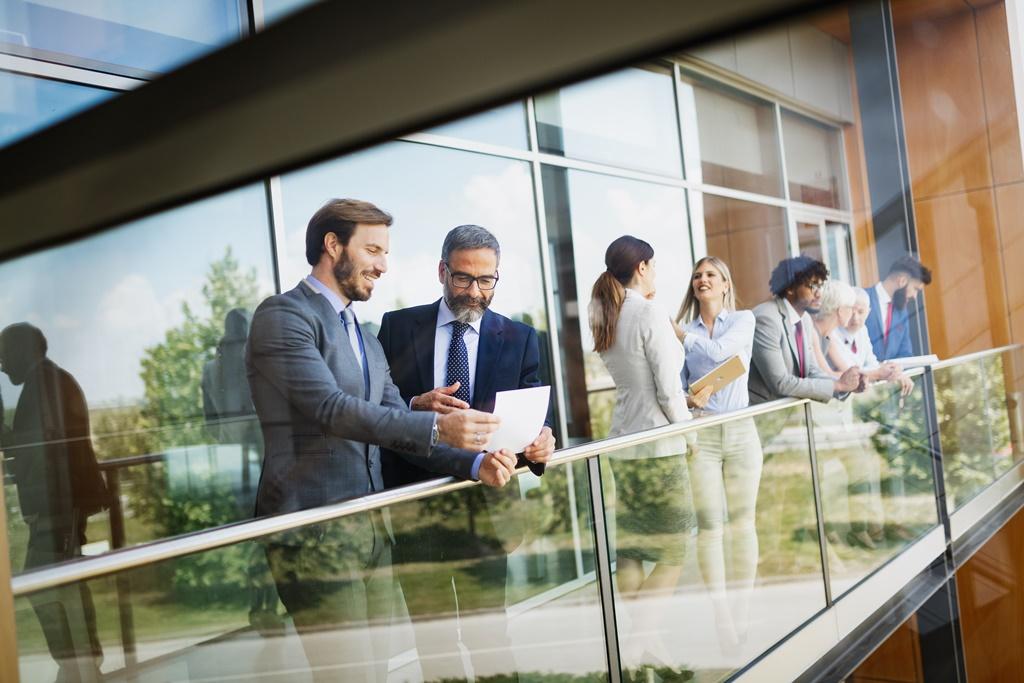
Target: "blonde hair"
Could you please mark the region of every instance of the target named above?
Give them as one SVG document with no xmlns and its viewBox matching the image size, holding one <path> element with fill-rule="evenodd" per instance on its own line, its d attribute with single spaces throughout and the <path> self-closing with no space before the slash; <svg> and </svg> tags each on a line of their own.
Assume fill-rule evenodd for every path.
<svg viewBox="0 0 1024 683">
<path fill-rule="evenodd" d="M 822 289 L 821 303 L 814 317 L 820 319 L 832 315 L 840 308 L 845 306 L 852 307 L 856 305 L 857 295 L 853 287 L 844 282 L 836 280 L 828 280 L 823 284 Z"/>
<path fill-rule="evenodd" d="M 724 296 L 723 306 L 728 311 L 737 311 L 737 300 L 731 272 L 727 264 L 717 256 L 710 255 L 701 258 L 695 264 L 689 280 L 685 296 L 676 317 L 676 321 L 685 324 L 693 320 L 699 315 L 700 303 L 696 298 L 693 289 L 693 277 L 703 264 L 708 263 L 718 270 L 724 280 L 728 285 L 728 289 Z"/>
</svg>

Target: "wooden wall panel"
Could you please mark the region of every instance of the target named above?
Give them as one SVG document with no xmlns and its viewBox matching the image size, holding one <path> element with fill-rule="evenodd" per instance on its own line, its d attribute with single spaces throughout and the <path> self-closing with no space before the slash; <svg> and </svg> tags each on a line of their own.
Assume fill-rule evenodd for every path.
<svg viewBox="0 0 1024 683">
<path fill-rule="evenodd" d="M 896 683 L 924 683 L 917 617 L 915 613 L 906 621 L 847 678 L 848 683 L 873 683 L 877 682 Z"/>
<path fill-rule="evenodd" d="M 1024 639 L 1024 512 L 1019 512 L 968 561 L 957 572 L 959 604 L 968 679 L 972 681 L 1021 681 L 1024 670 L 1024 648 L 1020 647 Z"/>
<path fill-rule="evenodd" d="M 965 7 L 965 11 L 947 17 L 914 19 L 897 26 L 895 31 L 901 91 L 912 188 L 915 200 L 991 186 L 991 176 L 985 113 L 973 12 Z"/>
<path fill-rule="evenodd" d="M 1024 324 L 1024 182 L 1006 185 L 996 188 L 995 193 L 1000 230 L 1002 257 L 1006 281 L 1007 305 L 1011 322 L 1011 339 L 1016 342 L 1024 341 L 1024 335 L 1020 334 Z"/>
<path fill-rule="evenodd" d="M 934 278 L 925 295 L 932 351 L 943 358 L 983 349 L 1009 342 L 1009 333 L 993 191 L 987 189 L 968 193 L 958 193 L 914 203 L 923 261 L 932 268 Z"/>
<path fill-rule="evenodd" d="M 991 160 L 993 181 L 997 185 L 1024 180 L 1024 167 L 1018 127 L 1005 4 L 999 3 L 976 11 L 977 37 Z"/>
</svg>

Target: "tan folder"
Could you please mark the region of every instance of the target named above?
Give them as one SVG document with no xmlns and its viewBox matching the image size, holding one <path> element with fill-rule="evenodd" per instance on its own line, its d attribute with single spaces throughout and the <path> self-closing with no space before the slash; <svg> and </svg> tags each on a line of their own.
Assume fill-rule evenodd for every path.
<svg viewBox="0 0 1024 683">
<path fill-rule="evenodd" d="M 713 386 L 712 393 L 717 392 L 746 373 L 747 369 L 739 355 L 734 355 L 695 381 L 690 383 L 690 395 L 698 394 L 705 386 Z"/>
</svg>

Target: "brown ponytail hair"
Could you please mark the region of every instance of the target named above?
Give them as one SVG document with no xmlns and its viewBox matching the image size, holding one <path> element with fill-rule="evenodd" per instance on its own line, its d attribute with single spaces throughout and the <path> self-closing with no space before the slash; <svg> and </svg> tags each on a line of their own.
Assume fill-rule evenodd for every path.
<svg viewBox="0 0 1024 683">
<path fill-rule="evenodd" d="M 651 260 L 655 253 L 650 244 L 633 236 L 625 235 L 614 240 L 606 250 L 605 259 L 606 269 L 598 278 L 593 286 L 589 311 L 589 322 L 594 342 L 594 350 L 600 352 L 608 350 L 614 343 L 617 324 L 621 307 L 626 295 L 625 286 L 632 278 L 640 264 Z"/>
</svg>

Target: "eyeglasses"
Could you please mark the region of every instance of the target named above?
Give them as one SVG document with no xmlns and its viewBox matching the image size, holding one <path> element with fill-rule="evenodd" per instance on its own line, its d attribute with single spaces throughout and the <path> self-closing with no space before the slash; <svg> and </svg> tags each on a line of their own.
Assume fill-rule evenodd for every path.
<svg viewBox="0 0 1024 683">
<path fill-rule="evenodd" d="M 481 291 L 494 290 L 499 279 L 498 274 L 475 277 L 465 273 L 457 272 L 453 272 L 446 262 L 445 268 L 454 286 L 460 289 L 469 289 L 475 281 Z"/>
<path fill-rule="evenodd" d="M 818 282 L 809 282 L 805 285 L 811 292 L 816 293 L 820 291 L 823 287 L 825 283 L 820 281 Z"/>
</svg>

